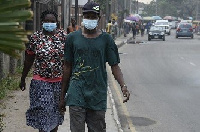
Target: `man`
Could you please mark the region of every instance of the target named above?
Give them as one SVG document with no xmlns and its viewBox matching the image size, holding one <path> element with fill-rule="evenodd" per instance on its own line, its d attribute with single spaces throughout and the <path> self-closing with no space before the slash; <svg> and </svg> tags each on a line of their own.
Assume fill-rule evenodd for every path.
<svg viewBox="0 0 200 132">
<path fill-rule="evenodd" d="M 76 22 L 75 18 L 71 18 L 71 27 L 70 25 L 67 29 L 67 32 L 68 34 L 72 32 L 76 31 L 81 28 L 77 25 L 76 26 Z"/>
<path fill-rule="evenodd" d="M 71 132 L 85 132 L 85 123 L 87 123 L 88 131 L 91 132 L 106 132 L 105 114 L 107 102 L 107 84 L 106 61 L 111 67 L 112 73 L 120 85 L 123 95 L 125 98 L 124 102 L 128 102 L 130 94 L 124 81 L 122 73 L 118 64 L 120 61 L 117 47 L 110 35 L 96 28 L 98 24 L 100 17 L 100 9 L 98 4 L 92 1 L 85 4 L 83 8 L 83 22 L 84 26 L 83 30 L 80 30 L 69 34 L 66 41 L 65 45 L 64 66 L 64 71 L 62 81 L 60 104 L 60 111 L 63 112 L 66 110 L 65 105 L 69 106 L 70 122 L 70 128 Z M 67 92 L 66 101 L 66 105 L 64 99 Z"/>
<path fill-rule="evenodd" d="M 112 28 L 112 24 L 110 19 L 108 23 L 106 26 L 106 32 L 109 34 L 111 34 Z"/>
<path fill-rule="evenodd" d="M 112 19 L 112 26 L 111 35 L 114 40 L 116 39 L 117 33 L 117 23 L 115 19 Z"/>
</svg>

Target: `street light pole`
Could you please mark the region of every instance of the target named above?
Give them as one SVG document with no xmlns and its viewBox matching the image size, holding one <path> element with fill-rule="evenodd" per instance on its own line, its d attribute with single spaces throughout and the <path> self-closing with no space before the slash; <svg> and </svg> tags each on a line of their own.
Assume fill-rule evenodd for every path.
<svg viewBox="0 0 200 132">
<path fill-rule="evenodd" d="M 108 23 L 109 19 L 109 0 L 106 0 L 106 23 Z"/>
<path fill-rule="evenodd" d="M 75 0 L 75 14 L 76 26 L 78 22 L 78 13 L 79 15 L 78 8 L 78 0 Z"/>
<path fill-rule="evenodd" d="M 155 0 L 156 6 L 156 17 L 158 14 L 158 7 L 157 0 Z"/>
</svg>

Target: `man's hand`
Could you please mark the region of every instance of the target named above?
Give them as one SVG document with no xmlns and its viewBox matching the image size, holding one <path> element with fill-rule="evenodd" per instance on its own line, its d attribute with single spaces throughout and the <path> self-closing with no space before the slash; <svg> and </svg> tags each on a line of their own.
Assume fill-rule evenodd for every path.
<svg viewBox="0 0 200 132">
<path fill-rule="evenodd" d="M 21 79 L 21 81 L 19 85 L 20 88 L 23 92 L 26 88 L 26 86 L 25 79 Z"/>
<path fill-rule="evenodd" d="M 59 105 L 59 109 L 60 113 L 64 115 L 64 114 L 66 111 L 66 106 L 65 105 L 66 103 L 64 99 L 61 99 Z"/>
<path fill-rule="evenodd" d="M 123 97 L 127 98 L 123 100 L 123 103 L 127 102 L 129 100 L 130 94 L 127 88 L 127 86 L 122 86 L 121 91 L 122 89 Z"/>
</svg>

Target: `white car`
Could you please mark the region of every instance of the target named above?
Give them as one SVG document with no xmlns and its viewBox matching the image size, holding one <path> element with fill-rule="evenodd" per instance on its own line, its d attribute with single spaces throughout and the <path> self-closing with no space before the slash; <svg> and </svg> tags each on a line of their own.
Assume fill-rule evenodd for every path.
<svg viewBox="0 0 200 132">
<path fill-rule="evenodd" d="M 155 22 L 155 26 L 159 26 L 164 27 L 165 31 L 166 34 L 170 35 L 171 33 L 171 28 L 170 24 L 168 20 L 158 20 Z"/>
</svg>

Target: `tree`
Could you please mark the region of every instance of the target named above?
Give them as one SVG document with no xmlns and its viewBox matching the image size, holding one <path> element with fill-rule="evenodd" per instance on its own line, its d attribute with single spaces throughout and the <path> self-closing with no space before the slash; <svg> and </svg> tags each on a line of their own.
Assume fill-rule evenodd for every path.
<svg viewBox="0 0 200 132">
<path fill-rule="evenodd" d="M 0 51 L 14 57 L 19 57 L 19 51 L 20 51 L 24 50 L 25 46 L 24 43 L 28 41 L 27 36 L 29 33 L 23 29 L 22 24 L 22 22 L 27 21 L 25 20 L 31 19 L 33 15 L 32 11 L 25 9 L 29 7 L 30 7 L 31 3 L 30 0 L 0 0 L 0 18 L 1 16 L 0 23 Z"/>
<path fill-rule="evenodd" d="M 179 17 L 183 18 L 186 17 L 191 16 L 195 16 L 195 9 L 197 4 L 199 0 L 156 0 L 157 1 L 158 11 L 158 15 L 162 16 L 163 17 L 167 15 Z M 153 16 L 151 15 L 155 15 L 155 11 L 156 7 L 155 4 L 155 0 L 154 1 L 151 1 L 150 4 L 146 5 L 146 8 L 145 6 L 144 10 L 146 13 L 146 15 Z"/>
</svg>

